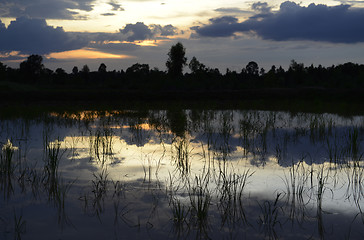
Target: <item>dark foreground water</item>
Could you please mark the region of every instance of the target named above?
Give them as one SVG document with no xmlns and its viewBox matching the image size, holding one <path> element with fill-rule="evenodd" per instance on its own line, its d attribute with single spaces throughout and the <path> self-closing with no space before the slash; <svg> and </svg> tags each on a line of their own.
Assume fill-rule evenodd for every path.
<svg viewBox="0 0 364 240">
<path fill-rule="evenodd" d="M 174 110 L 152 111 L 125 111 L 108 112 L 88 111 L 68 113 L 47 113 L 31 118 L 23 118 L 2 116 L 0 122 L 1 159 L 0 164 L 0 239 L 196 239 L 364 239 L 364 194 L 363 190 L 364 116 L 341 117 L 333 114 L 318 114 L 257 111 Z"/>
</svg>

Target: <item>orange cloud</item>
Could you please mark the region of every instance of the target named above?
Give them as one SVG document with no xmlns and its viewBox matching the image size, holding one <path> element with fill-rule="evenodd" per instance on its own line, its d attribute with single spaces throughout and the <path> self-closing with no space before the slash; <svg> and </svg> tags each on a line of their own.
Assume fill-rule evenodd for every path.
<svg viewBox="0 0 364 240">
<path fill-rule="evenodd" d="M 56 53 L 51 53 L 45 56 L 48 58 L 65 59 L 103 59 L 107 58 L 112 59 L 118 59 L 135 58 L 132 56 L 128 55 L 124 55 L 114 54 L 101 52 L 90 48 L 85 48 L 87 49 L 81 49 L 68 51 Z"/>
</svg>

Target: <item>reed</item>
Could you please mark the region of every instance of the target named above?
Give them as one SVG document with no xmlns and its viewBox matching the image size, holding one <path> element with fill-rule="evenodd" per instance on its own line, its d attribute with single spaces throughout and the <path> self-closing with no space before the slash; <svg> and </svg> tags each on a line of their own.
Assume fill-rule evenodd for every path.
<svg viewBox="0 0 364 240">
<path fill-rule="evenodd" d="M 18 147 L 13 146 L 12 142 L 8 138 L 7 143 L 5 143 L 2 147 L 0 157 L 0 172 L 3 176 L 3 174 L 10 175 L 13 173 L 17 165 L 13 161 L 14 152 L 19 149 L 18 148 Z"/>
<path fill-rule="evenodd" d="M 53 141 L 55 142 L 49 142 L 47 145 L 46 150 L 47 156 L 45 160 L 45 163 L 44 170 L 47 177 L 48 178 L 56 178 L 58 175 L 58 170 L 60 159 L 62 154 L 60 151 L 61 146 L 61 142 L 58 140 Z"/>
<path fill-rule="evenodd" d="M 349 128 L 347 139 L 347 151 L 350 158 L 353 161 L 354 165 L 359 166 L 364 153 L 364 152 L 361 152 L 360 146 L 359 129 L 358 127 L 354 127 L 350 129 Z"/>
<path fill-rule="evenodd" d="M 279 219 L 280 215 L 284 213 L 282 209 L 280 205 L 279 207 L 279 201 L 281 197 L 281 193 L 277 193 L 276 198 L 274 202 L 268 201 L 268 200 L 263 202 L 263 204 L 259 204 L 260 210 L 261 208 L 261 213 L 259 216 L 258 223 L 261 229 L 269 239 L 279 239 L 276 230 L 276 226 L 278 226 L 282 227 L 282 224 Z"/>
<path fill-rule="evenodd" d="M 177 137 L 173 142 L 173 149 L 175 153 L 174 157 L 173 158 L 175 162 L 178 169 L 183 173 L 189 174 L 191 165 L 190 159 L 190 156 L 192 149 L 190 149 L 190 141 L 185 138 L 181 138 Z"/>
<path fill-rule="evenodd" d="M 188 193 L 190 201 L 191 207 L 191 216 L 193 221 L 197 223 L 199 229 L 204 229 L 207 227 L 208 219 L 208 214 L 211 201 L 212 197 L 208 188 L 208 175 L 203 176 L 195 176 L 193 184 L 189 184 L 189 188 Z"/>
<path fill-rule="evenodd" d="M 102 130 L 98 129 L 96 131 L 93 135 L 91 131 L 90 132 L 90 157 L 95 158 L 98 163 L 101 163 L 102 167 L 111 157 L 112 159 L 113 151 L 113 132 L 106 126 L 104 126 Z"/>
<path fill-rule="evenodd" d="M 16 168 L 18 164 L 14 163 L 13 159 L 14 153 L 18 148 L 14 146 L 10 140 L 8 140 L 2 147 L 0 157 L 0 190 L 3 190 L 4 196 L 4 198 L 8 198 L 14 191 L 13 183 L 14 173 Z"/>
<path fill-rule="evenodd" d="M 305 221 L 306 213 L 306 205 L 310 202 L 310 198 L 309 193 L 310 188 L 308 185 L 309 180 L 311 176 L 311 171 L 309 168 L 305 167 L 304 158 L 302 158 L 301 161 L 296 164 L 292 164 L 288 171 L 289 172 L 288 176 L 284 172 L 284 182 L 286 186 L 285 196 L 287 206 L 286 207 L 289 214 L 289 218 L 291 221 L 292 225 L 297 221 L 300 225 Z"/>
<path fill-rule="evenodd" d="M 191 209 L 181 202 L 181 200 L 177 197 L 172 197 L 171 199 L 171 203 L 173 219 L 174 224 L 177 229 L 179 229 L 183 228 L 184 224 L 188 224 L 187 219 L 188 221 L 188 216 L 191 210 Z"/>
<path fill-rule="evenodd" d="M 245 188 L 248 183 L 248 179 L 255 173 L 247 169 L 242 174 L 230 173 L 228 175 L 225 173 L 221 173 L 221 177 L 217 187 L 218 193 L 218 206 L 222 220 L 222 227 L 226 223 L 230 225 L 235 225 L 238 221 L 242 220 L 243 223 L 247 223 L 245 215 L 244 205 L 243 192 Z"/>
<path fill-rule="evenodd" d="M 14 240 L 20 240 L 22 239 L 22 235 L 26 233 L 26 226 L 27 222 L 24 220 L 22 215 L 18 216 L 17 215 L 14 208 Z"/>
</svg>

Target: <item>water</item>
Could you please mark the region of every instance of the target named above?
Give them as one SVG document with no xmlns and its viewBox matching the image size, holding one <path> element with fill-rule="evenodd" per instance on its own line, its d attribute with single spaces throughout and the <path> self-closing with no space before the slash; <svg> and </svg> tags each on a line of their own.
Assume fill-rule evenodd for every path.
<svg viewBox="0 0 364 240">
<path fill-rule="evenodd" d="M 319 114 L 234 110 L 219 111 L 213 110 L 192 110 L 130 111 L 124 110 L 107 112 L 88 111 L 72 113 L 48 112 L 32 118 L 14 118 L 3 116 L 0 122 L 0 141 L 2 148 L 1 162 L 0 239 L 195 239 L 362 239 L 364 235 L 363 190 L 364 116 L 343 117 L 333 114 Z"/>
</svg>

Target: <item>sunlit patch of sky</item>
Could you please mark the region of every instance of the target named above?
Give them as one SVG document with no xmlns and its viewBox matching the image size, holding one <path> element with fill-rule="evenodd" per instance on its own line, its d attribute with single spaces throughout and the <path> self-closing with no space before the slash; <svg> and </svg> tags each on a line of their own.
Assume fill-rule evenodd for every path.
<svg viewBox="0 0 364 240">
<path fill-rule="evenodd" d="M 118 59 L 133 58 L 133 56 L 125 55 L 119 55 L 101 52 L 94 49 L 81 49 L 77 50 L 74 50 L 56 53 L 52 53 L 45 56 L 48 58 L 65 59 L 101 59 L 105 58 Z"/>
</svg>

